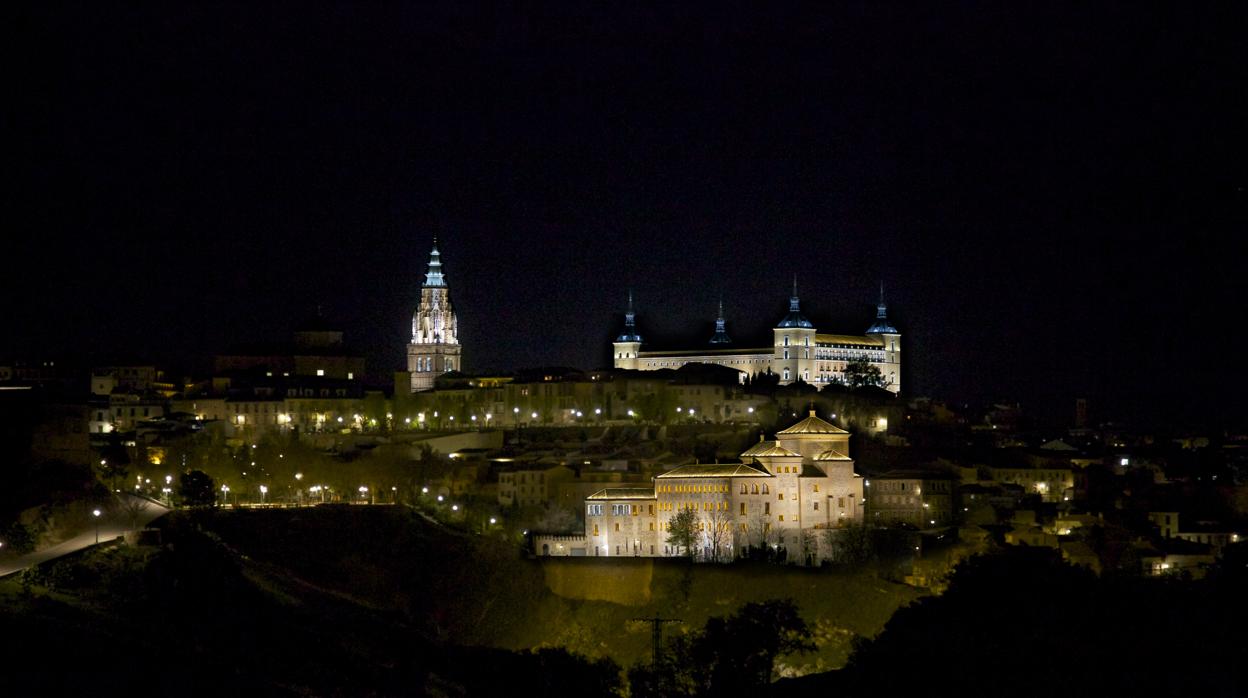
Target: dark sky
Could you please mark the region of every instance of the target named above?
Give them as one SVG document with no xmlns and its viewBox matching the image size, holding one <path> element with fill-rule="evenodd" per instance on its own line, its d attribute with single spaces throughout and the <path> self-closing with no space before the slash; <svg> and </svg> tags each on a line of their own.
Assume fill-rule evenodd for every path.
<svg viewBox="0 0 1248 698">
<path fill-rule="evenodd" d="M 1065 409 L 1073 395 L 1091 395 L 1104 417 L 1117 409 L 1185 418 L 1242 409 L 1242 356 L 1247 167 L 1245 3 L 1179 3 L 1142 10 L 1139 3 L 852 3 L 800 15 L 691 5 L 595 14 L 597 3 L 503 3 L 484 11 L 463 4 L 299 3 L 202 7 L 31 4 L 5 10 L 5 227 L 1 354 L 130 357 L 181 363 L 244 342 L 283 338 L 321 304 L 382 374 L 399 367 L 432 236 L 439 236 L 470 371 L 542 365 L 603 366 L 631 284 L 644 334 L 705 340 L 721 295 L 735 336 L 758 334 L 781 317 L 796 273 L 805 311 L 824 330 L 861 333 L 872 320 L 878 282 L 887 284 L 891 315 L 903 333 L 910 392 L 966 400 L 1005 398 Z"/>
</svg>

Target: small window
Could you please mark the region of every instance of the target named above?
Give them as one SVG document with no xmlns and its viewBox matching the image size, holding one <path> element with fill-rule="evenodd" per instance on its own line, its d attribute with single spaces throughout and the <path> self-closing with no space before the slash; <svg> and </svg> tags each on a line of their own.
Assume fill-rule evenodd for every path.
<svg viewBox="0 0 1248 698">
<path fill-rule="evenodd" d="M 743 503 L 740 503 L 740 515 L 746 515 L 747 511 L 747 506 L 745 502 L 741 502 Z"/>
<path fill-rule="evenodd" d="M 765 501 L 764 506 L 764 513 L 765 515 L 770 514 L 770 503 Z"/>
<path fill-rule="evenodd" d="M 816 501 L 813 504 L 813 509 L 816 511 L 820 510 L 819 509 L 819 503 L 820 502 Z"/>
</svg>

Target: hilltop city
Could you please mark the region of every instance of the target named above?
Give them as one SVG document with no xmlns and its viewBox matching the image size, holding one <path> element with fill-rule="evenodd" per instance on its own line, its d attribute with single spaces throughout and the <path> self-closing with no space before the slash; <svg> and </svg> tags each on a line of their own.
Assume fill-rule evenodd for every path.
<svg viewBox="0 0 1248 698">
<path fill-rule="evenodd" d="M 435 240 L 412 319 L 405 366 L 389 388 L 368 384 L 366 361 L 334 326 L 318 316 L 296 328 L 289 343 L 233 349 L 216 354 L 210 376 L 175 377 L 157 365 L 89 366 L 46 360 L 0 365 L 0 400 L 29 447 L 30 473 L 11 472 L 5 507 L 19 515 L 4 532 L 5 556 L 53 547 L 91 523 L 91 510 L 120 507 L 98 493 L 81 501 L 37 502 L 23 478 L 56 462 L 68 489 L 75 475 L 163 507 L 269 508 L 329 504 L 426 504 L 451 520 L 509 532 L 533 555 L 580 557 L 683 557 L 712 563 L 759 557 L 789 565 L 816 566 L 852 557 L 864 530 L 874 532 L 875 544 L 906 552 L 895 559 L 898 577 L 920 588 L 936 587 L 958 560 L 994 545 L 1052 549 L 1067 561 L 1096 571 L 1201 578 L 1245 536 L 1248 434 L 1144 432 L 1095 420 L 1087 400 L 1073 400 L 1067 428 L 1035 428 L 1019 403 L 972 408 L 903 393 L 900 331 L 889 322 L 882 289 L 873 321 L 862 335 L 824 333 L 803 316 L 795 281 L 786 314 L 776 319 L 771 346 L 737 347 L 727 330 L 721 306 L 714 333 L 679 349 L 651 349 L 639 333 L 631 292 L 607 369 L 538 368 L 493 375 L 471 372 L 472 347 L 462 344 L 450 285 Z"/>
</svg>

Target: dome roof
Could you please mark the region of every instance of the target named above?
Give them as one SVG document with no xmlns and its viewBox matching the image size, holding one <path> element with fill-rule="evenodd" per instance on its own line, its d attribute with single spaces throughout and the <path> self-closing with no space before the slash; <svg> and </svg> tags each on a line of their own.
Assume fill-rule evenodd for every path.
<svg viewBox="0 0 1248 698">
<path fill-rule="evenodd" d="M 814 328 L 813 324 L 798 311 L 791 311 L 778 323 L 777 328 Z"/>
</svg>

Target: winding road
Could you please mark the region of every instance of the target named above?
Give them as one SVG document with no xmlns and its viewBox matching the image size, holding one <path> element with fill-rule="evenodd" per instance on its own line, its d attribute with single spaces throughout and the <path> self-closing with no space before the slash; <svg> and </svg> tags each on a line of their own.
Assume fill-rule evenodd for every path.
<svg viewBox="0 0 1248 698">
<path fill-rule="evenodd" d="M 98 543 L 108 542 L 133 530 L 141 530 L 154 520 L 168 513 L 170 509 L 151 500 L 128 494 L 121 494 L 127 501 L 126 505 L 119 503 L 108 510 L 103 510 L 98 522 Z M 85 531 L 56 545 L 15 558 L 0 561 L 0 578 L 17 573 L 28 568 L 97 544 L 97 529 L 93 525 Z M 129 502 L 135 502 L 139 507 L 136 515 L 126 510 Z"/>
</svg>

